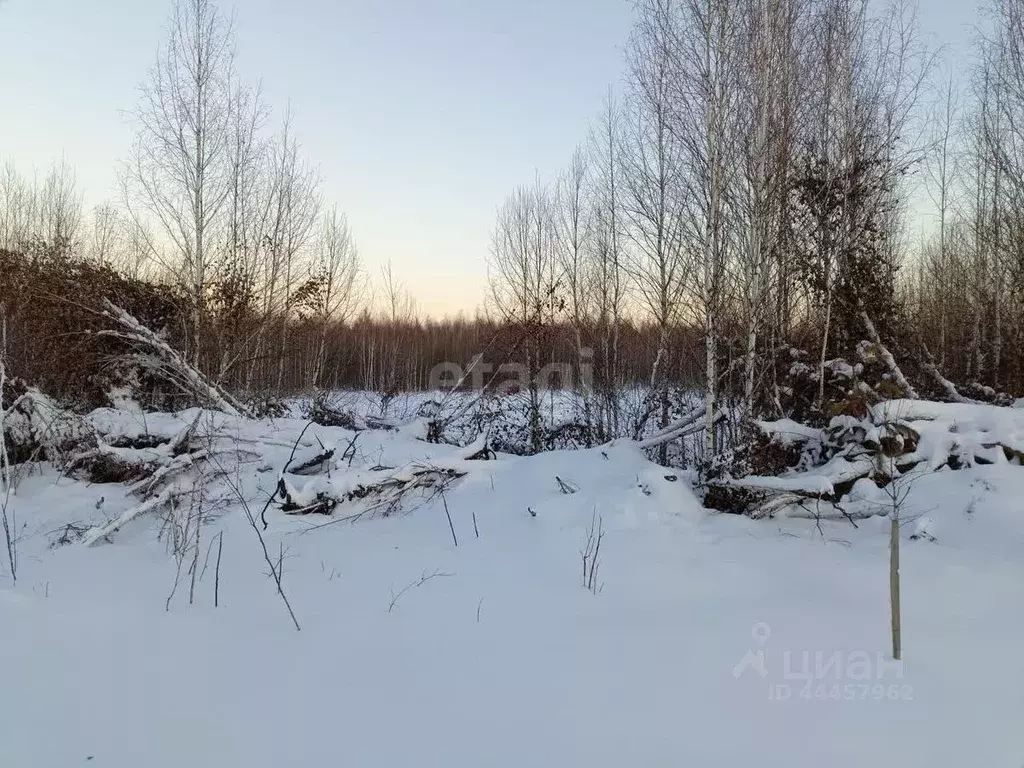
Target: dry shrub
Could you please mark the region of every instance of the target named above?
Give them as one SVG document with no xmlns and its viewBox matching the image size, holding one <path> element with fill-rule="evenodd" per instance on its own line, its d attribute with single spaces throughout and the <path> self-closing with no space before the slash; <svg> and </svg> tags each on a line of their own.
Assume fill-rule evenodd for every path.
<svg viewBox="0 0 1024 768">
<path fill-rule="evenodd" d="M 6 315 L 8 344 L 7 355 L 10 372 L 60 401 L 83 409 L 107 404 L 105 395 L 111 386 L 132 379 L 132 373 L 112 365 L 111 361 L 124 350 L 115 340 L 95 336 L 95 332 L 109 325 L 101 313 L 103 298 L 108 298 L 132 313 L 150 328 L 165 331 L 174 343 L 175 332 L 181 325 L 185 304 L 178 292 L 171 288 L 125 277 L 110 268 L 72 259 L 62 250 L 39 247 L 26 254 L 0 250 L 0 303 Z M 163 391 L 162 384 L 143 378 L 130 383 L 158 398 Z"/>
</svg>

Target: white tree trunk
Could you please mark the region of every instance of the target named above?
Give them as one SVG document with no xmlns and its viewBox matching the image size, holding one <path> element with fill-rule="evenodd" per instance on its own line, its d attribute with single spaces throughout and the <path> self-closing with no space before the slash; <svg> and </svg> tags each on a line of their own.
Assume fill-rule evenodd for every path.
<svg viewBox="0 0 1024 768">
<path fill-rule="evenodd" d="M 706 318 L 706 335 L 705 339 L 706 349 L 705 412 L 710 415 L 715 413 L 717 381 L 717 342 L 712 312 L 708 311 Z M 705 459 L 709 460 L 715 455 L 716 447 L 714 420 L 709 417 L 705 434 Z"/>
</svg>

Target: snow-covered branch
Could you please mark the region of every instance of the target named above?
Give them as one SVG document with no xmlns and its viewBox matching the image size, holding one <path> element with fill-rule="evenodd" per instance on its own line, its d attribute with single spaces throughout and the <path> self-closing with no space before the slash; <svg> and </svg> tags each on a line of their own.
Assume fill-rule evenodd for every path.
<svg viewBox="0 0 1024 768">
<path fill-rule="evenodd" d="M 163 339 L 140 322 L 132 315 L 108 299 L 104 299 L 105 315 L 115 321 L 121 328 L 98 331 L 98 335 L 114 338 L 129 344 L 135 349 L 132 359 L 136 364 L 161 376 L 195 397 L 200 402 L 232 416 L 250 416 L 248 409 L 227 392 L 213 382 L 187 361 Z"/>
<path fill-rule="evenodd" d="M 906 377 L 888 348 L 883 344 L 877 331 L 866 311 L 860 310 L 860 317 L 866 329 L 869 339 L 877 348 L 878 353 L 893 377 L 896 384 L 902 389 L 906 396 L 912 399 L 919 399 L 918 393 Z"/>
</svg>

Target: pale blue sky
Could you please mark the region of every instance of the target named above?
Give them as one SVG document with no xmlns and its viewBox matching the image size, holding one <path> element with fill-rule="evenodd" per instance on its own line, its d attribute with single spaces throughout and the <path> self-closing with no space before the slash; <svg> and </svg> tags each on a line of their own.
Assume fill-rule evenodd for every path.
<svg viewBox="0 0 1024 768">
<path fill-rule="evenodd" d="M 482 298 L 493 211 L 513 185 L 556 172 L 586 134 L 610 85 L 617 84 L 633 10 L 627 0 L 237 0 L 221 4 L 237 11 L 240 69 L 249 80 L 262 79 L 267 100 L 281 112 L 290 99 L 297 133 L 308 156 L 322 168 L 327 196 L 347 212 L 366 263 L 373 269 L 390 258 L 427 312 L 437 315 L 475 307 Z M 76 168 L 89 205 L 116 196 L 114 167 L 130 145 L 131 132 L 123 113 L 135 104 L 135 89 L 153 60 L 172 0 L 0 0 L 0 157 L 13 157 L 22 169 L 42 168 L 63 153 Z M 924 31 L 959 52 L 976 17 L 974 0 L 920 0 Z"/>
</svg>

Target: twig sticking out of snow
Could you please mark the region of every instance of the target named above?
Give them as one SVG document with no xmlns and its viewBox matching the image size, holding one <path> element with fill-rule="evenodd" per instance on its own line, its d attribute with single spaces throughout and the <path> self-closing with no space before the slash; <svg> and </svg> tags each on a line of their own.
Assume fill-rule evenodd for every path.
<svg viewBox="0 0 1024 768">
<path fill-rule="evenodd" d="M 575 494 L 579 489 L 575 484 L 565 481 L 558 476 L 554 476 L 562 493 L 568 495 Z"/>
<path fill-rule="evenodd" d="M 301 627 L 282 585 L 282 573 L 270 555 L 266 542 L 247 499 L 241 489 L 237 479 L 228 483 L 233 494 L 238 500 L 244 512 L 248 522 L 258 539 L 264 559 L 270 569 L 270 574 L 277 587 L 277 591 L 288 612 L 289 616 L 296 631 L 301 631 Z M 271 494 L 267 499 L 260 516 L 265 521 L 265 513 L 275 498 Z M 222 474 L 228 476 L 227 472 L 221 467 Z"/>
<path fill-rule="evenodd" d="M 597 594 L 603 586 L 598 583 L 597 578 L 600 567 L 600 549 L 605 533 L 603 529 L 603 519 L 597 515 L 596 509 L 586 533 L 586 539 L 583 548 L 580 552 L 582 563 L 582 585 L 591 592 Z"/>
<path fill-rule="evenodd" d="M 9 514 L 12 489 L 10 468 L 5 437 L 4 419 L 19 405 L 24 394 L 5 410 L 3 396 L 7 380 L 6 367 L 7 344 L 6 329 L 6 312 L 0 307 L 0 523 L 3 529 L 9 568 L 14 582 L 17 583 L 17 544 L 16 537 L 12 532 L 12 528 L 16 529 L 16 520 L 12 520 L 14 514 Z"/>
<path fill-rule="evenodd" d="M 392 613 L 399 599 L 411 589 L 420 587 L 425 583 L 435 578 L 451 577 L 455 574 L 436 570 L 429 575 L 424 571 L 418 580 L 412 582 L 406 586 L 396 594 L 392 588 L 391 600 L 389 605 L 388 612 Z"/>
<path fill-rule="evenodd" d="M 458 547 L 458 541 L 444 492 L 443 489 L 440 494 L 444 507 L 446 515 L 450 528 L 455 546 Z"/>
</svg>

